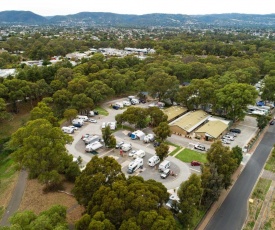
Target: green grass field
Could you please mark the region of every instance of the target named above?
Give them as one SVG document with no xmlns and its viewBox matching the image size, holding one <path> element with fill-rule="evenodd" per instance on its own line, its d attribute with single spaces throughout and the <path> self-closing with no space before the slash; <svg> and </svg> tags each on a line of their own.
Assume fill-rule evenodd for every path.
<svg viewBox="0 0 275 230">
<path fill-rule="evenodd" d="M 180 153 L 176 155 L 176 159 L 177 158 L 182 161 L 188 163 L 189 163 L 194 160 L 197 161 L 204 163 L 206 163 L 207 162 L 206 155 L 205 153 L 200 153 L 196 151 L 188 149 L 185 149 L 180 152 Z"/>
<path fill-rule="evenodd" d="M 98 106 L 99 107 L 97 107 L 94 109 L 98 111 L 100 115 L 108 116 L 109 115 L 108 111 L 103 108 Z"/>
<path fill-rule="evenodd" d="M 264 168 L 266 168 L 264 169 L 272 172 L 275 172 L 275 150 L 273 150 L 267 162 L 266 163 Z"/>
</svg>

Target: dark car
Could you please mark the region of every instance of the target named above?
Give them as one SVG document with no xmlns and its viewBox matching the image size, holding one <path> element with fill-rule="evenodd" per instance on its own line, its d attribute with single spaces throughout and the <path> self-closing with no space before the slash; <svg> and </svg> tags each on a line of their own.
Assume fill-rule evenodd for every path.
<svg viewBox="0 0 275 230">
<path fill-rule="evenodd" d="M 236 133 L 240 134 L 241 132 L 241 130 L 236 128 L 230 129 L 230 132 L 235 133 Z"/>
<path fill-rule="evenodd" d="M 139 99 L 140 102 L 144 104 L 146 103 L 146 100 L 144 99 Z"/>
<path fill-rule="evenodd" d="M 192 161 L 191 164 L 191 166 L 200 166 L 202 164 L 200 162 L 196 161 Z"/>
<path fill-rule="evenodd" d="M 98 116 L 99 112 L 95 110 L 93 111 L 96 116 L 97 114 Z"/>
<path fill-rule="evenodd" d="M 113 109 L 117 110 L 121 107 L 115 105 L 114 104 Z"/>
<path fill-rule="evenodd" d="M 271 122 L 270 120 L 270 125 L 274 125 L 275 121 L 273 119 Z"/>
<path fill-rule="evenodd" d="M 154 147 L 156 147 L 160 146 L 160 142 L 154 142 L 153 146 L 154 144 Z"/>
</svg>

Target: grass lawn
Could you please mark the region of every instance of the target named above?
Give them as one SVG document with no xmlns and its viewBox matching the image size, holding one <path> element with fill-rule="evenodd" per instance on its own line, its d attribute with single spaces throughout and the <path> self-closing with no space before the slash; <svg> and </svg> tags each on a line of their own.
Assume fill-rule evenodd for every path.
<svg viewBox="0 0 275 230">
<path fill-rule="evenodd" d="M 205 153 L 200 153 L 196 151 L 192 150 L 185 148 L 187 149 L 182 150 L 179 154 L 176 155 L 176 159 L 177 158 L 182 161 L 188 163 L 189 163 L 194 160 L 204 163 L 206 163 L 207 162 L 206 155 Z"/>
<path fill-rule="evenodd" d="M 273 150 L 267 162 L 266 163 L 264 168 L 266 168 L 264 169 L 272 172 L 275 172 L 275 150 Z"/>
<path fill-rule="evenodd" d="M 98 111 L 100 115 L 108 116 L 109 115 L 108 111 L 103 108 L 98 106 L 99 107 L 97 107 L 94 109 Z"/>
</svg>

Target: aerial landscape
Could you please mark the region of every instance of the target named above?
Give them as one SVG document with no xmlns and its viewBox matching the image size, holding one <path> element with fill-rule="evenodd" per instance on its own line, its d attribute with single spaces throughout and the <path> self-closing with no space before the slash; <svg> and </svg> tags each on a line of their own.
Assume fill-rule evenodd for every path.
<svg viewBox="0 0 275 230">
<path fill-rule="evenodd" d="M 72 2 L 31 0 L 1 0 L 0 5 L 0 219 L 0 230 L 74 230 L 179 230 L 183 229 L 212 230 L 232 230 L 275 229 L 275 152 L 273 148 L 275 143 L 275 14 L 272 0 L 263 2 L 245 0 L 241 1 L 196 0 L 185 2 L 176 0 L 142 1 L 103 0 L 99 2 L 82 0 Z"/>
</svg>

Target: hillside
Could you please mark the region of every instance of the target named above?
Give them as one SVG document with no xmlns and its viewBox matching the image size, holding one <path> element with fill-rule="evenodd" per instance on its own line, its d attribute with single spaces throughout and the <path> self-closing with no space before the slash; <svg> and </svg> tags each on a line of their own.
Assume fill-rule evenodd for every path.
<svg viewBox="0 0 275 230">
<path fill-rule="evenodd" d="M 120 27 L 118 26 L 128 27 L 190 27 L 188 26 L 197 27 L 213 26 L 220 27 L 275 27 L 275 14 L 264 15 L 248 14 L 220 14 L 198 15 L 167 14 L 155 14 L 135 15 L 121 14 L 97 12 L 81 12 L 76 14 L 66 15 L 59 15 L 48 17 L 44 17 L 33 13 L 29 11 L 2 11 L 0 14 L 0 24 L 13 24 L 17 23 L 24 24 L 41 24 L 64 25 L 106 26 Z"/>
</svg>

